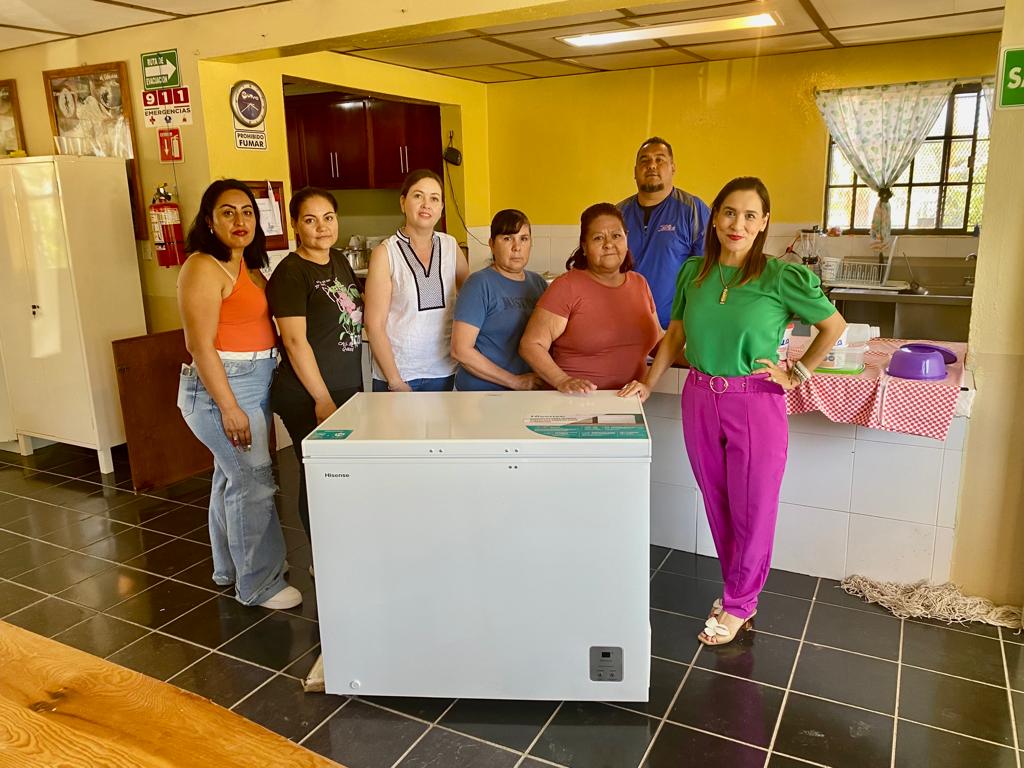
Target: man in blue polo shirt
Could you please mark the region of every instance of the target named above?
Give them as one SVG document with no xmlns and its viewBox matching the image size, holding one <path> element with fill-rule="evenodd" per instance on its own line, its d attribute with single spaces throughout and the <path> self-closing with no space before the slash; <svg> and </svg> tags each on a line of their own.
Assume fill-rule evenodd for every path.
<svg viewBox="0 0 1024 768">
<path fill-rule="evenodd" d="M 648 282 L 656 304 L 658 317 L 663 328 L 668 328 L 678 272 L 686 258 L 703 256 L 705 234 L 710 213 L 703 200 L 673 186 L 675 168 L 671 144 L 656 135 L 644 141 L 637 152 L 634 175 L 638 193 L 617 204 L 623 214 L 628 232 L 628 245 L 633 257 L 636 271 L 643 275 Z"/>
</svg>

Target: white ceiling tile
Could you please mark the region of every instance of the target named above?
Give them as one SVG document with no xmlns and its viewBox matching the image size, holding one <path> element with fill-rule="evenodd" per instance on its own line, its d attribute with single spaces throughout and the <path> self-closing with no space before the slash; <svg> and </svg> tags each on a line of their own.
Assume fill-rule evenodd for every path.
<svg viewBox="0 0 1024 768">
<path fill-rule="evenodd" d="M 239 8 L 250 8 L 254 6 L 274 2 L 274 0 L 161 0 L 128 0 L 129 4 L 136 6 L 165 11 L 177 14 L 190 15 L 214 12 Z"/>
<path fill-rule="evenodd" d="M 406 45 L 358 51 L 351 54 L 375 60 L 414 68 L 433 69 L 502 63 L 527 59 L 527 55 L 481 38 L 468 38 L 438 43 Z"/>
<path fill-rule="evenodd" d="M 618 44 L 583 48 L 576 47 L 555 38 L 590 33 L 623 30 L 629 28 L 616 22 L 599 22 L 601 23 L 564 27 L 555 29 L 503 35 L 498 38 L 511 44 L 551 58 L 562 58 L 589 53 L 606 53 L 623 51 L 653 49 L 659 47 L 657 43 L 651 40 L 644 40 Z"/>
<path fill-rule="evenodd" d="M 915 19 L 921 19 L 950 14 L 997 8 L 1002 8 L 1004 4 L 1003 0 L 895 0 L 863 2 L 851 2 L 851 0 L 811 0 L 824 22 L 830 27 L 841 27 Z"/>
<path fill-rule="evenodd" d="M 546 60 L 504 64 L 501 68 L 536 77 L 552 77 L 586 73 L 590 71 L 583 67 L 562 61 Z"/>
<path fill-rule="evenodd" d="M 164 14 L 85 0 L 79 0 L 73 3 L 66 0 L 0 0 L 0 24 L 5 24 L 41 30 L 79 35 L 134 25 L 167 20 L 173 18 Z"/>
<path fill-rule="evenodd" d="M 756 56 L 818 49 L 831 48 L 831 43 L 819 32 L 792 35 L 768 37 L 752 40 L 745 40 L 688 46 L 688 50 L 705 58 L 716 60 L 756 57 Z"/>
<path fill-rule="evenodd" d="M 632 13 L 639 15 L 680 11 L 687 11 L 699 8 L 707 8 L 710 6 L 729 6 L 733 4 L 735 0 L 676 0 L 671 2 L 631 7 L 627 9 Z"/>
<path fill-rule="evenodd" d="M 5 50 L 18 47 L 53 41 L 54 40 L 63 39 L 63 36 L 53 34 L 7 28 L 0 27 L 0 50 Z"/>
<path fill-rule="evenodd" d="M 473 67 L 464 67 L 433 70 L 439 74 L 486 83 L 501 82 L 530 79 L 529 75 L 518 73 L 495 67 L 485 66 L 477 66 Z"/>
<path fill-rule="evenodd" d="M 555 27 L 578 25 L 623 18 L 622 14 L 616 10 L 608 10 L 591 13 L 580 14 L 571 16 L 539 19 L 503 25 L 480 28 L 481 31 L 489 35 L 496 35 L 527 31 L 531 31 Z"/>
<path fill-rule="evenodd" d="M 1003 22 L 1003 10 L 915 21 L 833 30 L 833 34 L 840 42 L 850 45 L 968 34 L 1001 30 Z"/>
<path fill-rule="evenodd" d="M 458 31 L 421 38 L 416 38 L 415 41 L 417 44 L 424 43 L 443 42 L 451 40 L 462 39 L 476 37 L 472 32 L 466 30 Z"/>
<path fill-rule="evenodd" d="M 609 70 L 615 70 L 672 65 L 690 63 L 700 60 L 674 49 L 658 48 L 653 50 L 596 55 L 583 57 L 579 55 L 570 60 L 589 66 Z"/>
<path fill-rule="evenodd" d="M 807 14 L 798 0 L 768 0 L 764 2 L 753 2 L 731 5 L 726 8 L 706 8 L 696 11 L 644 17 L 644 25 L 656 25 L 715 18 L 732 18 L 763 13 L 774 13 L 779 25 L 770 28 L 739 30 L 728 32 L 719 32 L 663 39 L 674 45 L 683 45 L 743 39 L 769 34 L 805 32 L 818 30 L 817 24 Z"/>
</svg>

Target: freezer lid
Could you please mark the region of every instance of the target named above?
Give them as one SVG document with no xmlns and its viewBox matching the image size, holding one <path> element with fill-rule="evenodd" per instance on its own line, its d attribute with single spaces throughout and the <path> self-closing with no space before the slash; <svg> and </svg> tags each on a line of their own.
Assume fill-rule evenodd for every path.
<svg viewBox="0 0 1024 768">
<path fill-rule="evenodd" d="M 357 394 L 302 441 L 304 458 L 361 457 L 473 457 L 481 459 L 556 456 L 562 457 L 649 458 L 651 454 L 649 431 L 639 398 L 618 398 L 613 391 L 600 391 L 584 396 L 567 396 L 556 391 L 502 392 L 397 392 Z"/>
</svg>

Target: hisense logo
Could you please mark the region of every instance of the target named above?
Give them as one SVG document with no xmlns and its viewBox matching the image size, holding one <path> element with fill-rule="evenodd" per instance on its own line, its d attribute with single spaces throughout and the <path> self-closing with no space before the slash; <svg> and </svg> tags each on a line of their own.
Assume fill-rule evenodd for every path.
<svg viewBox="0 0 1024 768">
<path fill-rule="evenodd" d="M 325 478 L 348 478 L 351 476 L 347 473 L 325 473 Z"/>
</svg>

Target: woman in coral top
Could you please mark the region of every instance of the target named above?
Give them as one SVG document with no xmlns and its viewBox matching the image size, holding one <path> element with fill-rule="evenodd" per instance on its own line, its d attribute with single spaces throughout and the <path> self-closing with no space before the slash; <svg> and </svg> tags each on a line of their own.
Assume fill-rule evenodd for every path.
<svg viewBox="0 0 1024 768">
<path fill-rule="evenodd" d="M 621 212 L 611 203 L 597 203 L 582 213 L 579 246 L 566 263 L 567 272 L 555 279 L 538 302 L 523 334 L 519 354 L 549 385 L 566 394 L 584 394 L 597 389 L 619 389 L 632 380 L 643 377 L 647 355 L 660 339 L 662 333 L 651 291 L 644 277 L 634 271 Z"/>
<path fill-rule="evenodd" d="M 285 545 L 274 501 L 275 488 L 268 439 L 271 422 L 268 391 L 276 364 L 276 340 L 269 315 L 264 279 L 258 270 L 267 265 L 265 242 L 253 193 L 240 181 L 230 179 L 216 181 L 206 189 L 185 244 L 190 255 L 178 277 L 177 296 L 187 346 L 194 363 L 183 367 L 179 384 L 178 405 L 189 427 L 215 458 L 209 513 L 209 531 L 213 554 L 213 581 L 222 586 L 234 584 L 236 599 L 243 604 L 279 609 L 291 608 L 302 602 L 301 592 L 285 583 Z"/>
</svg>

